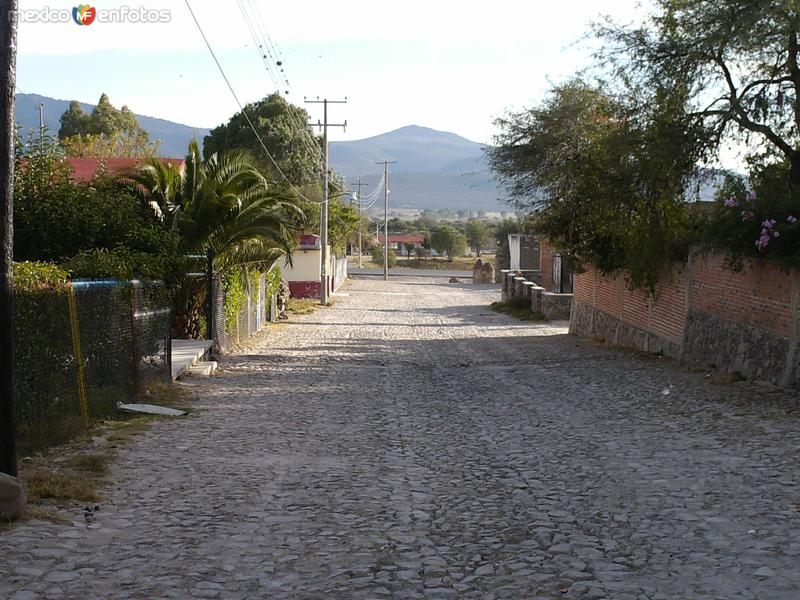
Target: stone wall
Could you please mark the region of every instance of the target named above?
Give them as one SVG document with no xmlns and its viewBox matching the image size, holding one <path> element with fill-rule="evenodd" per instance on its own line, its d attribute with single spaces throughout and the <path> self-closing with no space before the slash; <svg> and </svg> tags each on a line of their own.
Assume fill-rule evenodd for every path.
<svg viewBox="0 0 800 600">
<path fill-rule="evenodd" d="M 541 312 L 550 320 L 569 320 L 570 318 L 573 294 L 565 294 L 543 291 L 541 294 Z"/>
<path fill-rule="evenodd" d="M 678 359 L 691 366 L 716 368 L 784 386 L 800 383 L 800 358 L 798 354 L 798 272 L 787 273 L 772 265 L 758 261 L 751 262 L 738 272 L 727 269 L 724 256 L 695 254 L 683 265 L 677 265 L 662 277 L 653 296 L 628 288 L 622 274 L 604 275 L 591 268 L 576 276 L 575 291 L 570 331 L 583 337 L 601 338 L 614 344 L 652 352 L 659 352 Z"/>
</svg>

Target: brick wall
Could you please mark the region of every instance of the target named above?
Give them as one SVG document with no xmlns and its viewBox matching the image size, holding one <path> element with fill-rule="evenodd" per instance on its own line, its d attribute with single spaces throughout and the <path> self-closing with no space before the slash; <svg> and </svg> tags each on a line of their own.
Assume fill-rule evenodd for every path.
<svg viewBox="0 0 800 600">
<path fill-rule="evenodd" d="M 735 272 L 724 267 L 724 258 L 718 255 L 693 257 L 691 265 L 690 305 L 693 309 L 716 315 L 724 319 L 753 326 L 783 337 L 792 337 L 792 313 L 791 309 L 792 283 L 789 274 L 770 264 L 758 262 L 746 265 L 741 272 Z"/>
<path fill-rule="evenodd" d="M 764 262 L 751 262 L 738 272 L 726 268 L 724 255 L 695 255 L 684 265 L 677 265 L 662 277 L 652 298 L 639 290 L 629 290 L 622 274 L 604 275 L 592 267 L 575 277 L 575 296 L 571 330 L 578 335 L 603 338 L 618 344 L 648 351 L 660 351 L 695 365 L 710 365 L 787 386 L 800 378 L 800 360 L 798 356 L 798 274 L 786 272 Z"/>
</svg>

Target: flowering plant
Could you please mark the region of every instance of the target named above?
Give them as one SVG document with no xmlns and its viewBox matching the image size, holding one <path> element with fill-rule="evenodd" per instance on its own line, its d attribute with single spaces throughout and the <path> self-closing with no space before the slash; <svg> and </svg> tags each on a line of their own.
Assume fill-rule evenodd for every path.
<svg viewBox="0 0 800 600">
<path fill-rule="evenodd" d="M 727 251 L 735 267 L 740 265 L 743 258 L 755 256 L 778 262 L 788 268 L 800 268 L 800 190 L 792 190 L 786 182 L 785 165 L 778 163 L 759 167 L 751 173 L 748 187 L 742 177 L 730 176 L 718 191 L 717 200 L 706 225 L 706 238 L 710 246 Z"/>
</svg>

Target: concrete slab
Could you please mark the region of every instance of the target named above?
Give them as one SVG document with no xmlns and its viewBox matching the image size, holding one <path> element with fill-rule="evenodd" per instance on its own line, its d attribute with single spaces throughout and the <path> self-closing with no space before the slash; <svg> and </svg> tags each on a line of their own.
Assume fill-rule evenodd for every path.
<svg viewBox="0 0 800 600">
<path fill-rule="evenodd" d="M 187 413 L 184 411 L 162 406 L 142 403 L 126 404 L 118 402 L 117 407 L 121 412 L 141 414 L 148 414 L 168 416 L 182 416 Z"/>
<path fill-rule="evenodd" d="M 188 368 L 202 359 L 214 344 L 211 340 L 181 340 L 173 339 L 171 356 L 172 360 L 172 381 L 176 380 L 184 374 Z"/>
</svg>

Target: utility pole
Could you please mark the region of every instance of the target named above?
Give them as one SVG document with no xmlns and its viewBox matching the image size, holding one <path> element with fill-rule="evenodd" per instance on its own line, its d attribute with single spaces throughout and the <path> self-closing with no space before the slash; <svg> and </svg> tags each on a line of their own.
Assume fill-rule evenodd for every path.
<svg viewBox="0 0 800 600">
<path fill-rule="evenodd" d="M 357 189 L 356 195 L 357 201 L 359 218 L 358 233 L 358 268 L 362 269 L 362 225 L 361 221 L 362 217 L 362 197 L 363 199 L 361 188 L 366 186 L 366 183 L 361 183 L 361 177 L 357 177 L 357 183 L 354 185 Z"/>
<path fill-rule="evenodd" d="M 304 102 L 308 104 L 323 104 L 324 108 L 324 118 L 323 122 L 317 121 L 316 126 L 322 129 L 323 133 L 323 157 L 324 161 L 323 184 L 323 197 L 321 221 L 321 258 L 322 262 L 321 269 L 321 284 L 320 295 L 322 304 L 328 304 L 328 213 L 329 195 L 328 136 L 327 131 L 328 127 L 341 127 L 345 129 L 347 125 L 346 121 L 341 124 L 329 124 L 327 113 L 329 103 L 338 104 L 343 104 L 348 102 L 346 96 L 344 100 L 330 100 L 326 99 L 308 100 L 304 98 Z"/>
<path fill-rule="evenodd" d="M 390 161 L 386 160 L 381 162 L 376 162 L 376 164 L 384 164 L 384 219 L 385 217 L 384 226 L 384 281 L 388 281 L 388 252 L 389 248 L 388 237 L 388 197 L 389 191 L 388 184 L 389 180 L 388 167 L 389 164 L 396 164 L 398 161 Z"/>
<path fill-rule="evenodd" d="M 17 27 L 17 0 L 0 0 L 0 145 L 0 233 L 0 471 L 16 478 L 17 474 L 14 398 L 13 359 L 13 320 L 12 301 L 13 267 L 13 180 L 15 123 L 14 118 L 14 103 Z"/>
<path fill-rule="evenodd" d="M 44 137 L 45 133 L 44 118 L 44 104 L 40 102 L 37 106 L 39 114 L 39 121 L 40 143 L 40 151 L 43 156 L 44 153 Z"/>
</svg>

